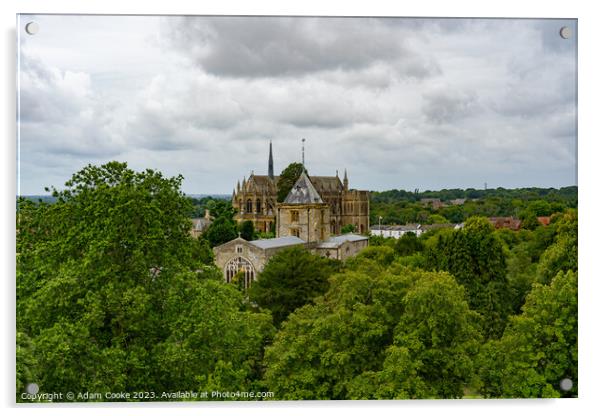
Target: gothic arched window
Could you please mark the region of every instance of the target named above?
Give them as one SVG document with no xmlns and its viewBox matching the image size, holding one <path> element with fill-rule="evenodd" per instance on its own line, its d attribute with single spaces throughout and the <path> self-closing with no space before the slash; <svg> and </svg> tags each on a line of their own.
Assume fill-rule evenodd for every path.
<svg viewBox="0 0 602 416">
<path fill-rule="evenodd" d="M 243 272 L 244 284 L 245 289 L 248 289 L 253 281 L 255 280 L 255 271 L 253 265 L 246 259 L 242 257 L 237 257 L 232 259 L 226 264 L 225 269 L 225 279 L 227 283 L 232 282 L 233 277 L 238 273 L 242 271 Z"/>
<path fill-rule="evenodd" d="M 261 203 L 260 199 L 257 199 L 256 202 L 256 212 L 259 213 L 261 212 Z"/>
<path fill-rule="evenodd" d="M 251 199 L 248 199 L 246 203 L 246 212 L 248 213 L 252 213 L 253 211 L 253 203 Z"/>
</svg>

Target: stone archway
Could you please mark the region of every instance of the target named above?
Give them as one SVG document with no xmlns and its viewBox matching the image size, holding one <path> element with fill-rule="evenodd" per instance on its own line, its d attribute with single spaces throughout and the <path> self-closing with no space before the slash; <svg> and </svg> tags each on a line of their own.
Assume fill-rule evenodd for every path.
<svg viewBox="0 0 602 416">
<path fill-rule="evenodd" d="M 241 271 L 245 272 L 244 273 L 244 286 L 247 290 L 255 279 L 256 275 L 255 270 L 251 262 L 245 258 L 240 256 L 231 259 L 224 267 L 225 277 L 226 282 L 230 283 L 235 275 Z"/>
</svg>

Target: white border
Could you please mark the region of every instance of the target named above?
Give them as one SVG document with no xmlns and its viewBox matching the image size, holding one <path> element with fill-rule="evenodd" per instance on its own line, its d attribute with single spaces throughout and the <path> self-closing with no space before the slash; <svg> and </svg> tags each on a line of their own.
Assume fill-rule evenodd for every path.
<svg viewBox="0 0 602 416">
<path fill-rule="evenodd" d="M 248 415 L 327 413 L 340 412 L 357 415 L 376 410 L 385 414 L 407 414 L 414 413 L 462 415 L 504 415 L 526 411 L 551 415 L 588 414 L 601 407 L 598 400 L 601 372 L 599 347 L 601 338 L 599 334 L 601 279 L 594 262 L 602 233 L 600 226 L 602 217 L 594 215 L 601 205 L 601 190 L 596 186 L 601 173 L 599 169 L 600 107 L 600 48 L 602 17 L 595 9 L 592 1 L 551 1 L 529 3 L 523 0 L 511 0 L 491 2 L 470 0 L 398 2 L 384 0 L 348 1 L 303 0 L 291 4 L 283 1 L 245 0 L 212 2 L 185 0 L 126 2 L 122 0 L 85 1 L 77 0 L 5 0 L 0 3 L 2 27 L 2 90 L 1 111 L 3 132 L 2 149 L 3 194 L 2 215 L 2 263 L 4 267 L 1 305 L 3 334 L 1 343 L 2 370 L 0 377 L 0 394 L 2 405 L 9 414 L 28 414 L 36 408 L 32 406 L 16 408 L 12 404 L 14 396 L 14 327 L 15 225 L 14 198 L 16 193 L 15 88 L 15 31 L 16 13 L 195 14 L 304 15 L 498 17 L 547 17 L 579 19 L 579 173 L 580 237 L 579 346 L 580 350 L 579 389 L 580 398 L 569 400 L 433 401 L 393 402 L 296 402 L 231 404 L 227 403 L 204 403 L 196 405 L 165 404 L 155 405 L 134 404 L 126 408 L 108 405 L 89 407 L 83 405 L 37 408 L 40 413 L 51 415 L 80 414 L 84 411 L 91 414 L 106 414 L 108 406 L 114 414 L 163 414 L 170 409 L 187 414 L 230 414 L 241 411 Z"/>
</svg>

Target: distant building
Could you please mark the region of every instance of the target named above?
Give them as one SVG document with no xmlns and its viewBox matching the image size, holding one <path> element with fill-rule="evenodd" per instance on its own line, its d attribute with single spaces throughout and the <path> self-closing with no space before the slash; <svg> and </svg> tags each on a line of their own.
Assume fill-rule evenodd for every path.
<svg viewBox="0 0 602 416">
<path fill-rule="evenodd" d="M 427 207 L 429 206 L 436 210 L 441 208 L 445 206 L 445 204 L 438 198 L 423 198 L 419 201 L 423 206 Z"/>
<path fill-rule="evenodd" d="M 453 199 L 449 201 L 449 204 L 452 205 L 463 205 L 466 201 L 468 199 L 464 198 L 459 198 L 457 199 Z"/>
<path fill-rule="evenodd" d="M 515 231 L 519 230 L 521 226 L 521 220 L 513 217 L 489 217 L 490 223 L 497 229 L 504 228 L 509 229 Z"/>
<path fill-rule="evenodd" d="M 387 238 L 394 238 L 398 239 L 408 232 L 413 232 L 416 236 L 420 236 L 424 231 L 421 224 L 409 224 L 405 225 L 391 225 L 371 226 L 371 235 L 376 236 L 381 236 Z"/>
<path fill-rule="evenodd" d="M 192 218 L 192 227 L 190 232 L 193 237 L 197 238 L 210 226 L 214 219 L 210 215 L 208 209 L 205 209 L 205 214 L 203 218 Z"/>
<path fill-rule="evenodd" d="M 551 217 L 549 216 L 539 216 L 541 217 L 537 217 L 538 222 L 543 225 L 546 226 L 548 226 L 549 225 L 551 221 Z"/>
<path fill-rule="evenodd" d="M 443 224 L 423 224 L 391 225 L 371 226 L 371 235 L 376 236 L 381 236 L 387 238 L 393 238 L 397 239 L 402 237 L 405 233 L 414 233 L 417 237 L 428 231 L 443 228 L 448 228 L 459 229 L 463 228 L 464 224 L 441 223 Z"/>
</svg>

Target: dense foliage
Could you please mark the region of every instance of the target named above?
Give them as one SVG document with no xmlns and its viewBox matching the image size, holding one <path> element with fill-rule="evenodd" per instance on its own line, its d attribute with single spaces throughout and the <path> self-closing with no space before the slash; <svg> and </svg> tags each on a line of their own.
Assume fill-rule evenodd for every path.
<svg viewBox="0 0 602 416">
<path fill-rule="evenodd" d="M 447 233 L 442 233 L 430 240 L 425 253 L 426 265 L 429 269 L 449 271 L 466 290 L 470 306 L 484 318 L 483 325 L 487 336 L 498 336 L 502 333 L 507 316 L 511 312 L 510 301 L 510 290 L 506 275 L 506 262 L 501 243 L 494 233 L 494 229 L 487 219 L 479 217 L 471 217 L 466 223 L 463 229 Z"/>
<path fill-rule="evenodd" d="M 300 247 L 284 250 L 271 257 L 249 290 L 245 290 L 238 275 L 228 284 L 214 264 L 212 248 L 239 236 L 248 239 L 259 237 L 250 223 L 236 224 L 230 201 L 210 198 L 202 200 L 214 221 L 199 240 L 190 236 L 190 218 L 195 202 L 180 192 L 181 177 L 165 178 L 156 171 L 133 172 L 124 164 L 113 162 L 99 167 L 89 166 L 74 175 L 62 191 L 53 189 L 52 203 L 22 199 L 17 202 L 17 290 L 16 383 L 18 400 L 29 382 L 38 383 L 41 392 L 146 391 L 272 391 L 275 399 L 385 399 L 487 397 L 575 397 L 578 393 L 577 352 L 577 228 L 576 189 L 544 190 L 473 190 L 415 194 L 392 191 L 374 194 L 377 209 L 393 204 L 395 216 L 415 208 L 430 222 L 445 222 L 454 214 L 466 223 L 463 229 L 438 228 L 418 236 L 409 233 L 398 239 L 371 236 L 370 246 L 343 262 L 319 257 Z M 513 208 L 528 226 L 516 231 L 493 228 L 487 219 L 473 214 L 507 213 Z M 419 204 L 419 197 L 480 199 L 436 210 Z M 551 223 L 545 226 L 532 218 L 551 214 Z M 573 387 L 562 389 L 562 379 L 570 380 Z"/>
<path fill-rule="evenodd" d="M 487 397 L 571 397 L 576 395 L 578 379 L 577 368 L 578 357 L 577 350 L 577 274 L 572 271 L 558 273 L 549 285 L 536 284 L 527 298 L 522 314 L 512 317 L 501 339 L 491 341 L 483 346 L 479 364 L 479 373 L 483 382 L 481 389 L 482 394 Z M 566 391 L 561 388 L 560 382 L 565 379 L 571 380 L 572 388 Z"/>
<path fill-rule="evenodd" d="M 294 247 L 281 251 L 269 260 L 263 271 L 259 274 L 257 282 L 252 286 L 249 292 L 250 300 L 257 303 L 261 307 L 269 309 L 272 313 L 275 325 L 279 325 L 294 310 L 310 302 L 316 297 L 323 294 L 327 290 L 328 284 L 327 278 L 339 267 L 338 262 L 314 255 L 303 248 Z"/>
<path fill-rule="evenodd" d="M 313 305 L 306 305 L 292 314 L 277 334 L 273 344 L 266 349 L 266 384 L 281 399 L 336 399 L 461 397 L 464 385 L 473 375 L 471 360 L 478 350 L 479 332 L 474 313 L 469 310 L 462 288 L 447 274 L 419 271 L 392 266 L 375 275 L 351 270 L 333 277 L 330 290 Z M 374 262 L 365 258 L 362 262 Z"/>
<path fill-rule="evenodd" d="M 197 389 L 202 380 L 210 380 L 216 386 L 226 370 L 235 372 L 240 387 L 248 386 L 256 376 L 264 342 L 272 332 L 270 314 L 250 312 L 242 294 L 221 282 L 221 273 L 211 265 L 201 263 L 197 243 L 190 236 L 190 202 L 179 190 L 182 177 L 166 178 L 154 171 L 134 172 L 121 163 L 113 162 L 100 167 L 89 166 L 74 175 L 63 191 L 53 190 L 56 202 L 51 205 L 22 200 L 18 207 L 17 244 L 17 268 L 18 394 L 24 384 L 34 381 L 46 392 L 125 391 L 165 391 L 185 389 Z"/>
<path fill-rule="evenodd" d="M 511 189 L 500 188 L 483 190 L 469 189 L 456 189 L 436 191 L 414 192 L 399 190 L 394 190 L 379 192 L 371 192 L 370 221 L 372 225 L 378 223 L 381 216 L 381 224 L 398 224 L 417 223 L 428 224 L 445 222 L 460 223 L 472 216 L 512 216 L 517 217 L 525 221 L 526 226 L 531 228 L 537 225 L 536 216 L 546 216 L 562 212 L 568 208 L 577 208 L 577 186 L 571 186 L 558 189 L 533 188 Z M 440 207 L 421 201 L 426 198 L 439 199 L 444 206 Z"/>
<path fill-rule="evenodd" d="M 304 169 L 303 164 L 295 162 L 288 165 L 281 173 L 278 180 L 277 187 L 277 202 L 283 202 L 303 171 Z"/>
</svg>

